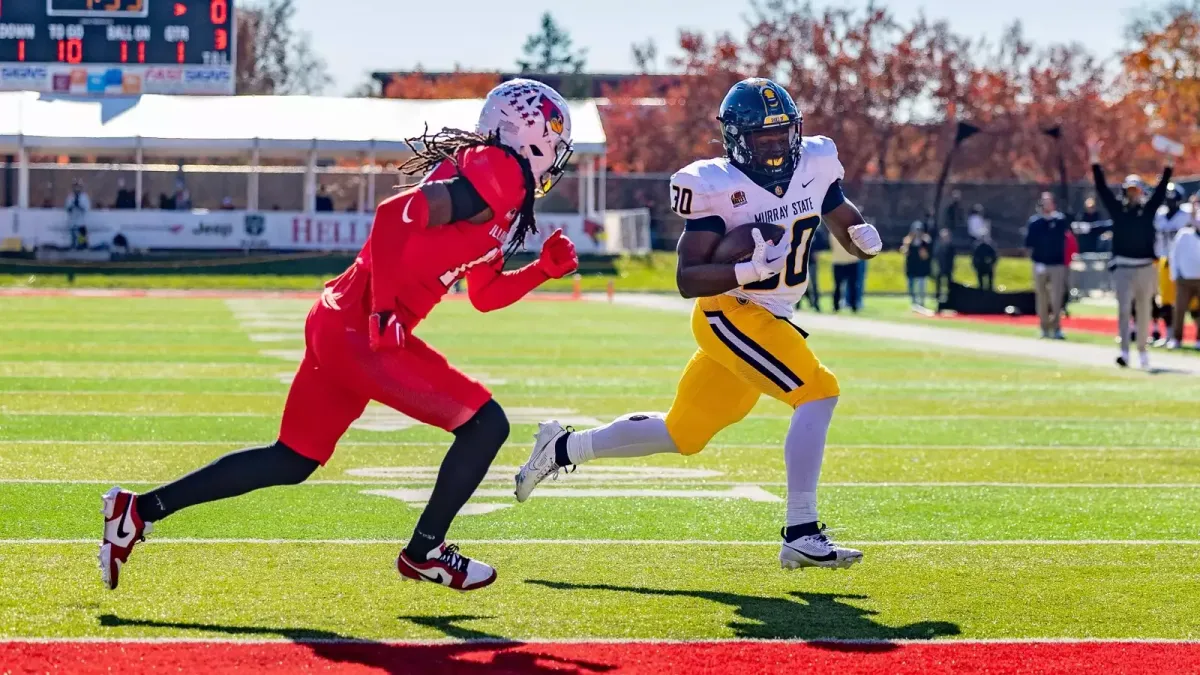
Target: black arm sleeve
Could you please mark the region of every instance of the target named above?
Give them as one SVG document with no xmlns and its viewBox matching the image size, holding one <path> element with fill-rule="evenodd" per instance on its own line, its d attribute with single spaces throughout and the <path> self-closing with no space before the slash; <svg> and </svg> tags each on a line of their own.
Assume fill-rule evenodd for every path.
<svg viewBox="0 0 1200 675">
<path fill-rule="evenodd" d="M 445 186 L 449 193 L 451 200 L 451 210 L 450 223 L 457 222 L 474 217 L 490 207 L 465 177 L 461 176 L 456 176 L 447 180 L 437 182 Z"/>
<path fill-rule="evenodd" d="M 1120 203 L 1110 189 L 1108 188 L 1103 170 L 1099 164 L 1092 164 L 1094 183 L 1097 195 L 1108 212 L 1111 219 L 1115 219 L 1117 215 L 1121 212 L 1121 207 Z"/>
<path fill-rule="evenodd" d="M 721 235 L 726 234 L 726 223 L 722 217 L 713 215 L 697 219 L 691 219 L 685 220 L 685 225 L 684 230 L 688 232 L 702 231 L 711 232 Z"/>
<path fill-rule="evenodd" d="M 1145 211 L 1146 213 L 1155 214 L 1165 201 L 1166 194 L 1168 185 L 1173 173 L 1172 167 L 1166 167 L 1159 182 L 1147 202 Z"/>
<path fill-rule="evenodd" d="M 837 179 L 829 187 L 823 200 L 821 211 L 823 215 L 829 213 L 838 207 L 846 201 L 842 187 L 841 179 Z"/>
</svg>

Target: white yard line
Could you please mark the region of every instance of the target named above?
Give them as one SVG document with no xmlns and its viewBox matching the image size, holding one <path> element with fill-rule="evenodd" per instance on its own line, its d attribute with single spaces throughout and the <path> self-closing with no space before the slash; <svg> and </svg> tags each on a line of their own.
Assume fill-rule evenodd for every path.
<svg viewBox="0 0 1200 675">
<path fill-rule="evenodd" d="M 1144 426 L 1149 423 L 1161 425 L 1200 427 L 1200 421 L 1184 419 L 1149 419 L 1142 417 L 1124 420 L 1107 417 L 1045 417 L 1022 415 L 997 416 L 993 415 L 930 415 L 916 416 L 894 415 L 849 415 L 837 415 L 838 420 L 851 420 L 883 422 L 888 421 L 974 422 L 982 421 L 1003 422 L 1037 422 L 1061 425 L 1103 425 L 1123 424 Z M 262 412 L 232 411 L 228 412 L 202 411 L 98 411 L 74 410 L 66 411 L 22 410 L 0 409 L 0 416 L 55 417 L 198 418 L 242 417 L 247 418 L 279 418 L 280 412 Z M 782 415 L 749 415 L 744 419 L 786 422 L 788 418 Z M 618 413 L 601 413 L 598 419 L 614 419 Z M 358 428 L 364 428 L 364 420 L 360 420 Z M 399 429 L 367 429 L 385 431 L 400 430 Z M 586 427 L 597 425 L 578 422 Z M 385 414 L 400 415 L 386 410 Z M 597 418 L 586 417 L 591 421 L 597 421 Z M 517 425 L 523 420 L 514 420 Z M 409 426 L 421 426 L 415 423 Z"/>
<path fill-rule="evenodd" d="M 993 445 L 949 444 L 829 443 L 826 449 L 845 450 L 872 449 L 877 450 L 986 451 L 1061 451 L 1084 452 L 1200 452 L 1200 447 L 1141 446 L 1069 445 Z M 129 441 L 26 439 L 0 440 L 0 447 L 8 445 L 60 445 L 67 446 L 74 445 L 91 447 L 108 446 L 122 447 L 155 446 L 170 447 L 193 446 L 248 447 L 262 445 L 264 438 L 246 440 L 218 441 Z M 341 441 L 337 448 L 371 447 L 447 447 L 450 441 Z M 771 450 L 782 450 L 782 444 L 720 443 L 710 443 L 705 450 L 730 449 Z M 528 447 L 528 442 L 519 441 L 506 444 L 505 448 Z"/>
<path fill-rule="evenodd" d="M 1017 540 L 869 540 L 841 541 L 845 545 L 871 547 L 930 547 L 943 546 L 966 547 L 1006 546 L 1200 546 L 1200 539 L 1113 540 L 1109 539 L 1059 540 L 1047 539 L 1021 539 Z M 530 545 L 605 546 L 610 545 L 631 546 L 779 546 L 780 540 L 734 541 L 694 540 L 580 539 L 455 539 L 456 543 L 472 545 Z M 146 541 L 155 545 L 342 545 L 354 546 L 377 545 L 405 545 L 409 539 L 279 539 L 257 538 L 151 538 Z M 33 545 L 54 545 L 99 544 L 97 538 L 56 539 L 33 538 L 27 539 L 11 539 L 0 539 L 0 546 Z"/>
<path fill-rule="evenodd" d="M 1070 342 L 1045 341 L 1029 338 L 938 326 L 905 323 L 828 314 L 805 313 L 793 317 L 796 323 L 810 332 L 850 334 L 891 343 L 915 343 L 925 347 L 972 351 L 997 356 L 1050 360 L 1066 365 L 1095 367 L 1116 370 L 1114 362 L 1118 350 L 1114 347 Z M 692 302 L 675 296 L 630 293 L 616 295 L 614 300 L 617 304 L 684 313 L 691 312 Z M 1156 352 L 1150 357 L 1153 366 L 1193 376 L 1200 375 L 1200 359 Z M 603 302 L 608 301 L 603 294 L 586 294 L 589 300 Z"/>
<path fill-rule="evenodd" d="M 949 482 L 927 481 L 898 482 L 886 481 L 876 482 L 862 481 L 844 482 L 830 481 L 821 483 L 821 487 L 836 488 L 996 488 L 1031 489 L 1088 489 L 1111 490 L 1134 489 L 1175 490 L 1200 489 L 1200 483 L 1037 483 L 985 481 L 953 481 Z M 682 487 L 786 488 L 786 481 L 772 481 L 681 480 L 666 478 L 658 480 L 615 478 L 586 480 L 587 485 L 601 483 L 607 487 L 630 485 L 649 487 Z M 171 479 L 172 476 L 161 479 L 137 479 L 133 480 L 22 478 L 0 478 L 0 484 L 95 485 L 120 486 L 155 485 Z M 356 486 L 416 486 L 432 488 L 433 482 L 426 480 L 389 480 L 317 479 L 307 481 L 295 487 L 339 485 Z M 534 495 L 551 496 L 594 497 L 605 496 L 584 494 L 582 490 L 569 487 L 569 477 L 557 487 L 543 487 Z M 511 482 L 511 477 L 487 477 L 484 482 Z M 479 492 L 477 496 L 507 496 L 512 491 L 507 491 L 502 495 L 493 491 Z M 642 496 L 653 497 L 658 495 L 648 494 Z"/>
<path fill-rule="evenodd" d="M 708 638 L 683 639 L 659 638 L 567 638 L 513 637 L 457 639 L 452 638 L 416 639 L 303 638 L 299 639 L 283 638 L 176 637 L 41 637 L 0 636 L 0 644 L 141 644 L 211 644 L 234 645 L 310 644 L 412 646 L 458 645 L 462 644 L 497 645 L 640 645 L 751 644 L 790 645 L 827 644 L 864 645 L 918 645 L 944 647 L 950 650 L 959 645 L 1112 644 L 1200 645 L 1200 641 L 1168 638 L 1081 638 L 1059 637 L 1027 638 L 941 638 L 929 640 L 913 639 L 865 639 L 819 638 L 802 639 Z"/>
</svg>

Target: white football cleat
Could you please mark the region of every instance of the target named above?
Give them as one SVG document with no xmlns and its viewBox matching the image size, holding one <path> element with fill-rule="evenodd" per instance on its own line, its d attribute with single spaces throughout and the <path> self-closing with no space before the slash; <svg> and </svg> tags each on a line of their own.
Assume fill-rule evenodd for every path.
<svg viewBox="0 0 1200 675">
<path fill-rule="evenodd" d="M 801 536 L 789 541 L 783 540 L 779 557 L 782 569 L 799 569 L 807 567 L 819 567 L 831 569 L 845 569 L 863 560 L 862 551 L 837 546 L 824 534 L 825 526 L 821 525 L 819 531 L 815 534 Z M 781 536 L 785 536 L 786 528 L 781 531 Z"/>
<path fill-rule="evenodd" d="M 1142 370 L 1150 370 L 1151 368 L 1149 353 L 1146 351 L 1139 351 L 1139 365 Z"/>
<path fill-rule="evenodd" d="M 437 583 L 459 591 L 468 591 L 485 587 L 494 582 L 497 577 L 496 569 L 487 564 L 459 554 L 457 545 L 447 545 L 444 541 L 428 553 L 425 561 L 418 561 L 408 555 L 407 551 L 402 550 L 397 560 L 397 568 L 403 579 L 408 579 Z"/>
<path fill-rule="evenodd" d="M 556 443 L 558 438 L 570 432 L 556 420 L 540 423 L 529 459 L 520 468 L 515 477 L 515 495 L 518 502 L 526 501 L 535 487 L 548 477 L 552 476 L 556 479 L 559 472 L 565 470 L 556 462 Z"/>
<path fill-rule="evenodd" d="M 145 535 L 151 531 L 153 523 L 144 523 L 137 513 L 136 505 L 137 495 L 113 486 L 102 498 L 102 512 L 105 522 L 98 558 L 103 582 L 108 589 L 113 590 L 118 586 L 121 570 L 135 545 L 145 540 Z"/>
</svg>

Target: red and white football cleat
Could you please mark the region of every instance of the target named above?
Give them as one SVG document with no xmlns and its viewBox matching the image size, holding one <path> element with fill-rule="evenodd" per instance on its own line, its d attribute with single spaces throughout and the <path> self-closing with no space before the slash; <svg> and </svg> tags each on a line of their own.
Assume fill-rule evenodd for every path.
<svg viewBox="0 0 1200 675">
<path fill-rule="evenodd" d="M 429 553 L 425 561 L 419 562 L 409 556 L 406 550 L 402 550 L 397 560 L 397 569 L 403 578 L 438 583 L 459 591 L 467 591 L 482 588 L 494 582 L 497 577 L 496 569 L 485 563 L 468 558 L 458 553 L 458 545 L 448 545 L 443 541 Z"/>
<path fill-rule="evenodd" d="M 137 495 L 115 486 L 102 497 L 102 512 L 105 518 L 103 536 L 98 556 L 102 579 L 106 587 L 111 590 L 117 587 L 122 566 L 126 563 L 133 548 L 136 544 L 145 540 L 145 535 L 151 531 L 152 523 L 144 523 L 137 513 L 136 506 Z"/>
</svg>

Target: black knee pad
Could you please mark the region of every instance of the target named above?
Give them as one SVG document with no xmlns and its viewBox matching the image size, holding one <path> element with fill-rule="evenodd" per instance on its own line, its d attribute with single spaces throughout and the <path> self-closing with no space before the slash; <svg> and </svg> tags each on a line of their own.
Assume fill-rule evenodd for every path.
<svg viewBox="0 0 1200 675">
<path fill-rule="evenodd" d="M 469 441 L 477 444 L 481 447 L 492 447 L 497 451 L 509 437 L 510 431 L 510 424 L 502 407 L 493 399 L 484 404 L 468 421 L 453 431 L 457 439 Z"/>
<path fill-rule="evenodd" d="M 302 455 L 293 450 L 281 441 L 277 441 L 267 449 L 272 455 L 274 465 L 278 472 L 278 478 L 281 484 L 295 485 L 304 482 L 318 469 L 321 463 Z"/>
</svg>

